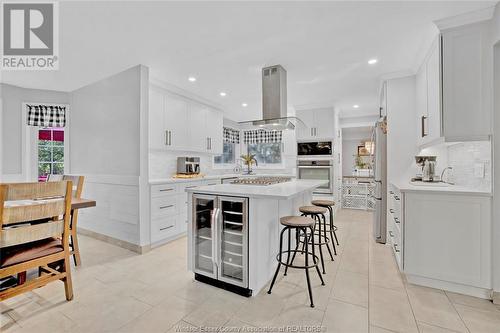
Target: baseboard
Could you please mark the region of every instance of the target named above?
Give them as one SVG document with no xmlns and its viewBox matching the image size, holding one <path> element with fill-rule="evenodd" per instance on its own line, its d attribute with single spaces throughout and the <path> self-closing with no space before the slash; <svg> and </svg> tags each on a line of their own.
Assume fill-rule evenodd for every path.
<svg viewBox="0 0 500 333">
<path fill-rule="evenodd" d="M 135 252 L 139 254 L 143 254 L 148 252 L 151 250 L 151 246 L 149 245 L 142 246 L 125 241 L 109 236 L 79 227 L 78 229 L 78 233 L 87 236 L 103 241 L 107 243 L 115 245 L 131 251 Z"/>
<path fill-rule="evenodd" d="M 158 247 L 166 244 L 181 238 L 187 236 L 187 232 L 182 232 L 180 233 L 162 240 L 156 242 L 151 244 L 150 247 L 150 249 Z"/>
<path fill-rule="evenodd" d="M 500 292 L 498 291 L 493 291 L 492 294 L 492 299 L 494 304 L 500 305 Z"/>
<path fill-rule="evenodd" d="M 491 290 L 483 288 L 460 284 L 452 282 L 433 279 L 428 278 L 409 274 L 405 274 L 407 281 L 412 284 L 439 289 L 476 297 L 491 300 L 492 296 Z"/>
</svg>

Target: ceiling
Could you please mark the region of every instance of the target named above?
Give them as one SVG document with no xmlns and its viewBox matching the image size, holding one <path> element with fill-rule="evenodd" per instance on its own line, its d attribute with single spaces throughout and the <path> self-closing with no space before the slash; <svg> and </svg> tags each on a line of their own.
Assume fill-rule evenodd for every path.
<svg viewBox="0 0 500 333">
<path fill-rule="evenodd" d="M 378 88 L 381 76 L 389 73 L 414 71 L 437 32 L 432 21 L 491 6 L 495 2 L 467 1 L 438 1 L 297 2 L 79 2 L 60 2 L 60 71 L 2 72 L 2 82 L 33 88 L 70 91 L 140 63 L 150 67 L 150 75 L 201 96 L 222 106 L 227 117 L 237 121 L 261 118 L 261 67 L 280 63 L 288 71 L 288 103 L 296 108 L 335 106 L 340 108 L 344 117 L 377 113 Z M 368 65 L 367 60 L 375 57 L 380 61 L 375 65 Z M 186 80 L 191 75 L 198 80 L 193 83 Z M 218 94 L 222 91 L 228 93 L 224 98 Z"/>
</svg>

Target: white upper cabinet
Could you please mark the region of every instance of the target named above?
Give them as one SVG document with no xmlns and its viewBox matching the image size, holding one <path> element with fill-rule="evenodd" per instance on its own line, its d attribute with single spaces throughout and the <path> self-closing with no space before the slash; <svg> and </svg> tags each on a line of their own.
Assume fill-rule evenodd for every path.
<svg viewBox="0 0 500 333">
<path fill-rule="evenodd" d="M 440 36 L 434 42 L 424 62 L 417 73 L 416 78 L 416 111 L 417 116 L 416 123 L 418 124 L 417 137 L 417 141 L 418 145 L 423 145 L 438 140 L 442 136 L 441 129 L 441 67 Z"/>
<path fill-rule="evenodd" d="M 314 110 L 305 110 L 296 112 L 297 117 L 302 120 L 305 124 L 305 129 L 304 127 L 297 129 L 297 140 L 326 139 L 331 139 L 335 137 L 334 120 L 334 113 L 333 109 L 318 109 Z"/>
<path fill-rule="evenodd" d="M 215 154 L 221 154 L 223 149 L 223 116 L 222 112 L 205 105 L 155 86 L 150 86 L 149 101 L 149 143 L 150 149 L 157 150 L 177 150 L 197 152 L 205 152 Z"/>
<path fill-rule="evenodd" d="M 491 72 L 487 51 L 488 28 L 486 24 L 480 23 L 444 30 L 433 44 L 425 60 L 416 75 L 416 106 L 417 142 L 418 146 L 427 145 L 440 141 L 452 142 L 457 141 L 488 140 L 491 131 L 490 78 L 487 73 Z"/>
<path fill-rule="evenodd" d="M 479 23 L 446 30 L 442 33 L 443 45 L 443 114 L 444 120 L 443 124 L 444 136 L 450 141 L 482 139 L 487 138 L 491 133 L 490 89 L 492 72 L 490 54 L 488 48 L 489 31 L 487 23 Z"/>
<path fill-rule="evenodd" d="M 152 149 L 164 149 L 167 143 L 167 133 L 164 127 L 164 97 L 162 93 L 158 90 L 152 87 L 149 92 L 149 147 Z"/>
<path fill-rule="evenodd" d="M 427 89 L 427 116 L 428 118 L 424 128 L 426 136 L 427 142 L 431 142 L 442 137 L 441 124 L 441 64 L 440 39 L 435 41 L 435 42 L 428 56 L 426 69 Z"/>
<path fill-rule="evenodd" d="M 165 106 L 164 127 L 168 136 L 168 142 L 167 149 L 175 150 L 182 149 L 189 149 L 188 108 L 188 101 L 178 96 L 166 94 L 165 97 Z"/>
</svg>

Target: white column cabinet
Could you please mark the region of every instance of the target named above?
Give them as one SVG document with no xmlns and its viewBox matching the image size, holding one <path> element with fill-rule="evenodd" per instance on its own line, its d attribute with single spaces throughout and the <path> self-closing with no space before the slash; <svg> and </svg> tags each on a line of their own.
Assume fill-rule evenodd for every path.
<svg viewBox="0 0 500 333">
<path fill-rule="evenodd" d="M 297 139 L 300 140 L 307 140 L 313 138 L 314 116 L 313 111 L 309 110 L 304 110 L 306 111 L 296 111 L 296 116 L 304 123 L 297 131 Z"/>
<path fill-rule="evenodd" d="M 205 152 L 208 150 L 208 146 L 207 123 L 206 124 L 207 116 L 207 109 L 205 106 L 198 103 L 191 103 L 190 106 L 189 119 L 189 123 L 191 132 L 190 139 L 190 150 L 194 151 Z M 222 128 L 221 130 L 221 137 L 222 135 Z"/>
</svg>

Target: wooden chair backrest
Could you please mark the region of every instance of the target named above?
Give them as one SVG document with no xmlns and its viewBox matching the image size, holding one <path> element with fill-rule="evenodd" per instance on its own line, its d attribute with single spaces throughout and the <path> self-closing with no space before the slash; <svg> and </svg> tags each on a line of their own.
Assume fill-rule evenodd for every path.
<svg viewBox="0 0 500 333">
<path fill-rule="evenodd" d="M 70 175 L 63 175 L 49 174 L 47 180 L 49 182 L 59 181 L 64 180 L 72 181 L 73 185 L 73 197 L 76 198 L 81 198 L 81 195 L 83 190 L 84 176 Z"/>
<path fill-rule="evenodd" d="M 60 181 L 61 182 L 25 183 L 0 184 L 0 248 L 26 243 L 50 237 L 59 237 L 63 236 L 63 242 L 68 240 L 71 207 L 72 187 L 72 181 Z M 37 224 L 19 223 L 37 221 Z M 8 201 L 8 206 L 4 203 Z"/>
</svg>

